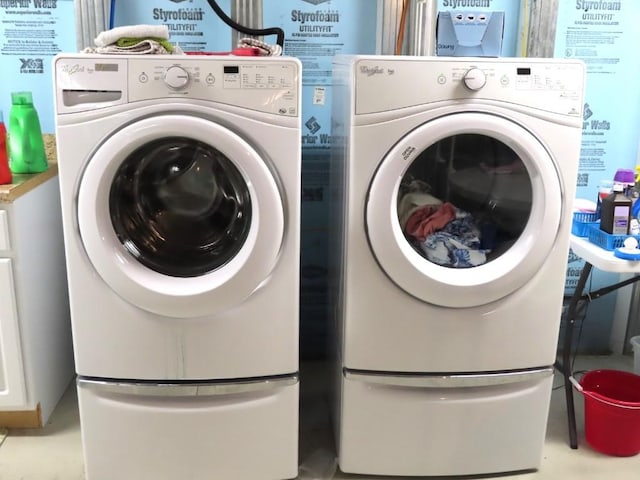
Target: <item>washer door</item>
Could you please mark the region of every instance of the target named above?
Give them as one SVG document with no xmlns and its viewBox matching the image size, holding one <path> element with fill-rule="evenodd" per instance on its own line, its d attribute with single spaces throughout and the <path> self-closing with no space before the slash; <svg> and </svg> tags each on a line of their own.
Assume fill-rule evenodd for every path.
<svg viewBox="0 0 640 480">
<path fill-rule="evenodd" d="M 559 229 L 562 207 L 562 191 L 555 163 L 546 149 L 530 132 L 514 122 L 492 114 L 468 112 L 440 117 L 424 124 L 401 139 L 382 160 L 370 185 L 366 208 L 366 223 L 370 245 L 379 265 L 398 286 L 415 297 L 429 303 L 446 307 L 468 307 L 486 304 L 506 296 L 524 285 L 541 267 L 553 246 Z"/>
<path fill-rule="evenodd" d="M 233 132 L 208 120 L 188 115 L 164 115 L 139 120 L 119 130 L 102 143 L 93 154 L 82 176 L 77 199 L 77 213 L 80 236 L 89 259 L 100 276 L 118 295 L 135 306 L 157 314 L 182 318 L 209 315 L 240 304 L 269 276 L 277 261 L 284 235 L 284 217 L 282 199 L 272 174 L 262 158 L 249 144 Z"/>
</svg>

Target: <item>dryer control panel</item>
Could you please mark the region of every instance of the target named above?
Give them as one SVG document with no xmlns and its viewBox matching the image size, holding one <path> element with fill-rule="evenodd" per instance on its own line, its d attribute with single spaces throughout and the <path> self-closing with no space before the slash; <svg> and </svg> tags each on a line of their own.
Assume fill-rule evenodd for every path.
<svg viewBox="0 0 640 480">
<path fill-rule="evenodd" d="M 362 56 L 355 61 L 355 106 L 356 114 L 376 113 L 439 102 L 480 99 L 488 101 L 500 102 L 579 119 L 582 111 L 581 94 L 584 87 L 585 70 L 583 62 L 574 60 L 494 58 L 434 57 L 392 57 L 386 58 Z"/>
<path fill-rule="evenodd" d="M 85 55 L 59 58 L 55 60 L 58 113 L 69 113 L 108 106 L 154 99 L 180 98 L 232 105 L 266 113 L 295 117 L 299 115 L 299 87 L 301 71 L 299 60 L 285 57 L 254 57 L 158 55 L 121 57 L 104 55 L 98 56 Z"/>
</svg>

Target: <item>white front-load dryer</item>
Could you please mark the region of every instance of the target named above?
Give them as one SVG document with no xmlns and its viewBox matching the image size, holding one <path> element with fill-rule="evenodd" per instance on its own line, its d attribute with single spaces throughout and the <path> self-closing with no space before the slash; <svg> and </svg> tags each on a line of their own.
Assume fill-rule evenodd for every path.
<svg viewBox="0 0 640 480">
<path fill-rule="evenodd" d="M 297 476 L 298 400 L 298 320 L 300 183 L 300 62 L 292 58 L 156 56 L 113 56 L 62 54 L 54 58 L 57 145 L 76 368 L 87 479 L 290 478 Z"/>
<path fill-rule="evenodd" d="M 335 419 L 340 467 L 344 472 L 389 475 L 454 475 L 483 474 L 538 468 L 542 453 L 560 320 L 581 137 L 584 67 L 579 61 L 514 59 L 354 56 L 337 58 L 334 64 L 334 133 L 336 140 L 331 163 L 332 216 L 331 253 L 331 311 L 335 321 L 336 369 Z"/>
</svg>

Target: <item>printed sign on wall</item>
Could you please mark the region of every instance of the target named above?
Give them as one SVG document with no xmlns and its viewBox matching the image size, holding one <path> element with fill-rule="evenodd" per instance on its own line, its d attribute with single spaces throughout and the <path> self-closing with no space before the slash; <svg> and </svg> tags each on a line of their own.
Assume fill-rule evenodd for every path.
<svg viewBox="0 0 640 480">
<path fill-rule="evenodd" d="M 6 123 L 11 105 L 11 92 L 22 91 L 31 91 L 33 95 L 34 105 L 38 112 L 43 133 L 51 133 L 55 131 L 53 104 L 53 94 L 51 64 L 53 56 L 60 52 L 76 52 L 75 37 L 74 4 L 73 0 L 0 0 L 0 70 L 2 74 L 2 80 L 0 84 L 0 108 L 4 113 Z"/>
<path fill-rule="evenodd" d="M 519 34 L 520 8 L 521 4 L 519 0 L 438 0 L 438 11 L 471 12 L 504 12 L 504 27 L 501 56 L 508 57 L 512 57 L 517 56 L 517 41 Z"/>
<path fill-rule="evenodd" d="M 638 77 L 640 70 L 635 47 L 640 41 L 640 32 L 635 22 L 640 15 L 640 2 L 605 2 L 586 0 L 579 0 L 571 3 L 563 2 L 559 6 L 555 51 L 555 57 L 577 58 L 586 62 L 587 76 L 583 120 L 582 143 L 576 197 L 596 201 L 600 180 L 612 180 L 618 168 L 634 168 L 636 163 L 640 125 L 640 92 L 631 80 Z M 572 290 L 576 286 L 578 269 L 568 271 L 567 288 Z"/>
<path fill-rule="evenodd" d="M 326 343 L 328 238 L 328 206 L 329 150 L 331 146 L 332 74 L 333 57 L 338 54 L 374 54 L 376 47 L 377 0 L 264 0 L 263 27 L 281 27 L 285 33 L 284 54 L 298 57 L 303 64 L 302 119 L 302 140 L 303 156 L 302 163 L 301 274 L 301 343 L 304 357 L 323 356 Z"/>
<path fill-rule="evenodd" d="M 633 81 L 640 73 L 640 64 L 637 60 L 636 46 L 640 41 L 640 32 L 636 24 L 640 14 L 640 2 L 605 2 L 584 0 L 561 4 L 559 8 L 555 52 L 556 57 L 578 58 L 586 62 L 587 74 L 582 144 L 577 191 L 577 197 L 596 200 L 598 182 L 605 179 L 612 180 L 617 168 L 634 168 L 636 161 L 640 120 L 640 93 Z"/>
<path fill-rule="evenodd" d="M 206 0 L 192 0 L 180 2 L 169 0 L 113 0 L 113 17 L 111 21 L 112 27 L 141 24 L 167 25 L 170 37 L 169 41 L 186 52 L 213 52 L 228 51 L 232 49 L 232 30 L 216 14 Z M 231 0 L 216 0 L 221 9 L 229 14 Z"/>
<path fill-rule="evenodd" d="M 338 54 L 366 54 L 375 52 L 376 40 L 376 0 L 264 0 L 264 26 L 268 27 L 275 26 L 283 29 L 285 33 L 284 53 L 299 58 L 303 65 L 303 132 L 302 139 L 303 149 L 328 149 L 331 144 L 331 101 L 332 65 L 333 57 Z"/>
<path fill-rule="evenodd" d="M 633 81 L 640 73 L 640 64 L 637 60 L 636 46 L 640 43 L 640 31 L 637 27 L 637 20 L 640 16 L 640 2 L 620 1 L 578 0 L 572 2 L 559 2 L 559 6 L 554 56 L 581 59 L 586 63 L 587 73 L 581 149 L 576 197 L 596 201 L 600 180 L 612 180 L 618 168 L 635 168 L 638 151 L 638 133 L 640 129 L 640 92 Z M 609 331 L 611 315 L 615 301 L 615 295 L 609 295 L 592 304 L 588 315 L 598 321 L 588 323 L 601 331 L 590 335 L 595 350 L 604 350 L 608 348 Z M 574 254 L 570 254 L 565 288 L 568 294 L 575 289 L 584 261 Z M 617 275 L 609 274 L 595 270 L 589 287 L 593 289 L 609 284 L 618 279 Z"/>
</svg>

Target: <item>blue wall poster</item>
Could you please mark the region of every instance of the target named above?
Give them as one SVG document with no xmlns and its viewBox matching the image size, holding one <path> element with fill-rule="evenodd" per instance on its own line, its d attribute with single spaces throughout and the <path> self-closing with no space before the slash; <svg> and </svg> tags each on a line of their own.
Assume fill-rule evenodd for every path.
<svg viewBox="0 0 640 480">
<path fill-rule="evenodd" d="M 366 54 L 375 52 L 376 40 L 376 14 L 377 0 L 265 0 L 263 24 L 266 27 L 281 27 L 285 33 L 284 54 L 299 58 L 303 65 L 303 128 L 302 143 L 304 149 L 329 149 L 331 142 L 330 130 L 331 114 L 331 74 L 333 57 L 337 54 Z"/>
<path fill-rule="evenodd" d="M 302 143 L 303 153 L 301 242 L 302 246 L 301 271 L 301 343 L 306 357 L 323 356 L 325 352 L 327 294 L 328 234 L 328 196 L 329 150 L 331 146 L 332 72 L 333 57 L 337 54 L 374 54 L 376 47 L 377 0 L 264 0 L 263 27 L 281 27 L 285 33 L 284 54 L 299 58 L 303 64 L 302 119 Z M 265 36 L 265 41 L 272 42 L 271 38 Z"/>
<path fill-rule="evenodd" d="M 640 91 L 633 80 L 640 74 L 640 64 L 637 60 L 637 46 L 640 42 L 640 31 L 637 27 L 637 20 L 640 16 L 640 2 L 626 1 L 600 1 L 579 0 L 571 2 L 559 2 L 559 6 L 555 46 L 555 57 L 578 58 L 585 62 L 587 70 L 582 143 L 576 197 L 595 201 L 600 180 L 612 180 L 618 168 L 635 168 L 638 151 L 638 133 L 640 129 Z M 608 343 L 608 324 L 602 320 L 610 318 L 615 295 L 611 295 L 594 302 L 590 308 L 589 317 L 599 316 L 598 322 L 589 322 L 602 331 L 589 336 Z M 566 289 L 570 294 L 575 288 L 583 261 L 571 253 L 567 273 Z M 598 288 L 616 280 L 617 276 L 596 270 L 593 274 L 591 288 Z M 590 309 L 598 310 L 598 303 L 603 310 L 601 315 Z M 601 349 L 594 345 L 594 350 L 606 350 L 603 344 Z"/>
<path fill-rule="evenodd" d="M 2 81 L 0 85 L 0 108 L 4 113 L 6 123 L 11 105 L 11 92 L 22 91 L 31 91 L 33 95 L 34 105 L 38 112 L 43 133 L 54 133 L 55 129 L 54 119 L 51 62 L 53 56 L 62 51 L 76 51 L 75 36 L 74 5 L 73 0 L 0 0 L 0 70 L 2 74 Z"/>
<path fill-rule="evenodd" d="M 179 46 L 184 52 L 227 52 L 236 46 L 232 44 L 232 30 L 216 14 L 206 0 L 190 0 L 186 2 L 178 2 L 166 0 L 147 0 L 143 1 L 121 0 L 113 0 L 111 27 L 140 24 L 167 25 L 171 43 Z M 216 0 L 221 9 L 229 15 L 230 11 L 231 0 Z"/>
<path fill-rule="evenodd" d="M 504 26 L 501 56 L 506 57 L 513 57 L 517 56 L 521 1 L 519 0 L 438 0 L 437 11 L 474 12 L 504 12 Z"/>
</svg>

